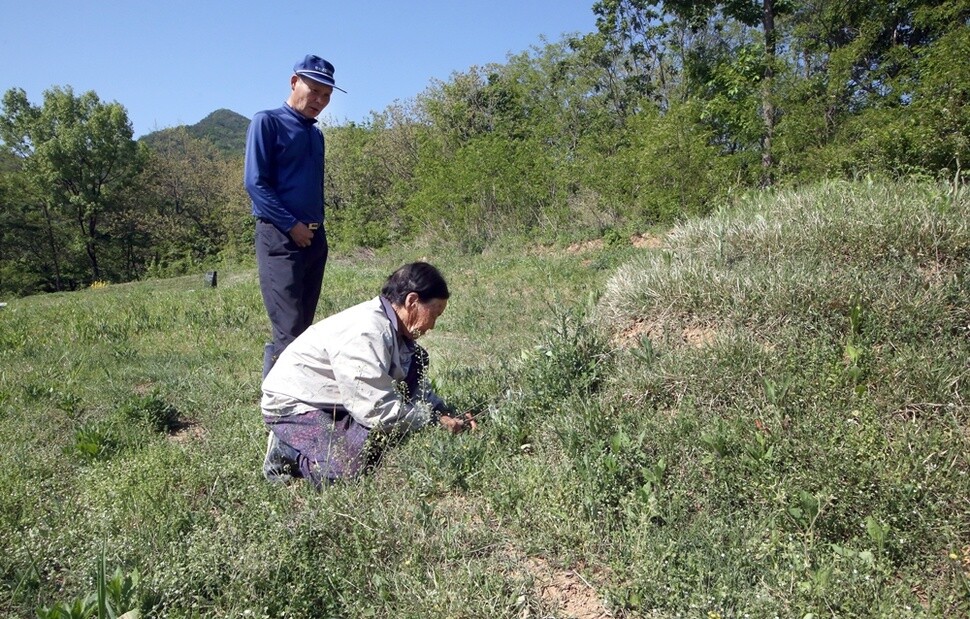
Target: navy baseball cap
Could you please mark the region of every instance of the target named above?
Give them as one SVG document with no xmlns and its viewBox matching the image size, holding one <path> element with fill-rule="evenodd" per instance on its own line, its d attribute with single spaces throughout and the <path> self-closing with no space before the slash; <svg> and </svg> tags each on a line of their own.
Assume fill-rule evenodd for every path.
<svg viewBox="0 0 970 619">
<path fill-rule="evenodd" d="M 336 86 L 333 75 L 334 73 L 334 66 L 329 62 L 315 55 L 309 54 L 301 61 L 296 63 L 293 70 L 295 74 L 305 77 L 322 84 L 329 86 L 346 93 L 346 91 Z"/>
</svg>

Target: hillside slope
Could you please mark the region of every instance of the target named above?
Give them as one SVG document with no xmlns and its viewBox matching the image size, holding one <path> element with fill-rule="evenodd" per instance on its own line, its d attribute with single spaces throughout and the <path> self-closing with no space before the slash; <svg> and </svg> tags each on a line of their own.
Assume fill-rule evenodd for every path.
<svg viewBox="0 0 970 619">
<path fill-rule="evenodd" d="M 220 109 L 211 113 L 196 124 L 185 126 L 189 134 L 196 138 L 209 140 L 223 153 L 230 156 L 243 156 L 245 147 L 245 138 L 249 123 L 249 119 L 242 115 L 227 109 Z M 151 146 L 167 133 L 177 128 L 167 128 L 143 136 L 139 140 Z"/>
<path fill-rule="evenodd" d="M 469 256 L 413 247 L 331 260 L 318 315 L 328 315 L 377 294 L 386 273 L 425 254 L 447 276 L 452 295 L 437 328 L 421 340 L 431 356 L 431 379 L 447 402 L 478 415 L 478 431 L 454 437 L 431 427 L 389 450 L 373 474 L 315 492 L 306 483 L 270 487 L 259 474 L 267 435 L 258 409 L 261 350 L 269 329 L 252 267 L 222 270 L 216 288 L 205 286 L 202 274 L 18 299 L 0 311 L 0 616 L 32 616 L 38 607 L 85 599 L 103 560 L 106 573 L 140 574 L 139 585 L 113 608 L 141 607 L 143 616 L 530 617 L 959 617 L 970 613 L 970 203 L 944 186 L 830 183 L 806 189 L 752 194 L 704 219 L 686 221 L 644 248 L 622 243 L 564 248 L 532 247 Z"/>
</svg>

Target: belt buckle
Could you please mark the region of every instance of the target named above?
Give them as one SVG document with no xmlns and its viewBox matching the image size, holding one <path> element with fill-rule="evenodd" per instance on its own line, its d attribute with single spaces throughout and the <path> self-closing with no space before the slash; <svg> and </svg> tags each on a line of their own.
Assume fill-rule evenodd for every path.
<svg viewBox="0 0 970 619">
<path fill-rule="evenodd" d="M 312 231 L 318 230 L 321 226 L 321 224 L 317 223 L 313 222 L 315 223 L 309 223 L 307 224 L 307 228 Z"/>
</svg>

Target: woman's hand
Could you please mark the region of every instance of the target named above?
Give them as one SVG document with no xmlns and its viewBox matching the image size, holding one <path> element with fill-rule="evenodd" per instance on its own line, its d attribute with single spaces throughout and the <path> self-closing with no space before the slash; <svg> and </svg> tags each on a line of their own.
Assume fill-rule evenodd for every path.
<svg viewBox="0 0 970 619">
<path fill-rule="evenodd" d="M 467 430 L 473 430 L 478 426 L 470 413 L 466 413 L 464 416 L 460 417 L 445 415 L 441 415 L 439 422 L 441 426 L 452 434 L 458 434 Z"/>
</svg>

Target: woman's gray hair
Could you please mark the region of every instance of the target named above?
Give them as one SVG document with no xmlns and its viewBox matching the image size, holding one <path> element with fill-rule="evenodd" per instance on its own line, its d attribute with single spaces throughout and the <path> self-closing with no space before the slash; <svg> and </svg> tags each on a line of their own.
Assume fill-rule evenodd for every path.
<svg viewBox="0 0 970 619">
<path fill-rule="evenodd" d="M 428 263 L 419 261 L 407 264 L 398 269 L 388 277 L 381 291 L 381 295 L 393 304 L 398 305 L 403 305 L 408 294 L 414 292 L 423 303 L 435 299 L 449 299 L 450 293 L 446 281 L 437 268 Z"/>
</svg>

